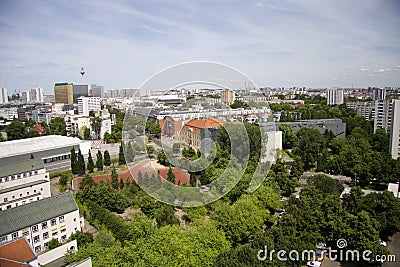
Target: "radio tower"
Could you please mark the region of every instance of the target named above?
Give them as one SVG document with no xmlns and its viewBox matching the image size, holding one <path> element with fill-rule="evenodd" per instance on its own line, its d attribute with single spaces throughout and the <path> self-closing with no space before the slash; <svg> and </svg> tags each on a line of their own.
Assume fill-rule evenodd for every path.
<svg viewBox="0 0 400 267">
<path fill-rule="evenodd" d="M 85 73 L 84 68 L 82 65 L 80 73 L 82 76 L 82 84 L 84 84 L 84 75 Z"/>
</svg>

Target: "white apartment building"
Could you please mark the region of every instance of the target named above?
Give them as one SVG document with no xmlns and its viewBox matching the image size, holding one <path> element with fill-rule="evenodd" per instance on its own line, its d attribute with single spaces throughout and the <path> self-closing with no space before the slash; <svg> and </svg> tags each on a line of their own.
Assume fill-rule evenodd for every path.
<svg viewBox="0 0 400 267">
<path fill-rule="evenodd" d="M 102 108 L 101 107 L 100 97 L 86 97 L 82 96 L 78 98 L 78 113 L 79 115 L 88 116 L 90 111 L 98 111 Z"/>
<path fill-rule="evenodd" d="M 391 120 L 392 120 L 391 116 L 392 108 L 392 104 L 391 100 L 378 100 L 376 101 L 375 102 L 375 106 L 374 111 L 375 109 L 374 120 L 374 131 L 375 133 L 378 128 L 382 128 L 388 131 L 391 124 Z"/>
<path fill-rule="evenodd" d="M 0 104 L 4 104 L 8 103 L 8 98 L 7 89 L 5 88 L 0 88 Z"/>
<path fill-rule="evenodd" d="M 110 135 L 111 133 L 111 125 L 112 127 L 111 119 L 103 119 L 101 122 L 100 135 L 100 139 L 103 139 L 104 137 L 104 135 L 107 131 Z"/>
<path fill-rule="evenodd" d="M 355 110 L 357 114 L 361 115 L 362 116 L 367 120 L 374 119 L 375 113 L 375 102 L 373 101 L 369 101 L 365 102 L 349 102 L 346 104 L 347 108 L 350 108 Z"/>
<path fill-rule="evenodd" d="M 398 158 L 400 154 L 400 99 L 395 99 L 397 100 L 392 100 L 391 124 L 390 133 L 390 146 L 389 144 L 390 154 L 391 154 L 393 159 L 398 159 Z"/>
<path fill-rule="evenodd" d="M 39 157 L 35 159 L 31 159 L 19 162 L 15 162 L 7 164 L 2 164 L 0 167 L 0 212 L 9 209 L 46 198 L 51 196 L 49 173 L 45 170 L 43 162 Z"/>
<path fill-rule="evenodd" d="M 2 117 L 10 121 L 15 119 L 18 118 L 18 111 L 17 113 L 18 108 L 16 107 L 12 107 L 8 108 L 1 108 L 0 111 L 0 117 Z"/>
<path fill-rule="evenodd" d="M 71 235 L 82 229 L 83 225 L 83 220 L 80 216 L 78 207 L 71 192 L 66 192 L 58 195 L 6 210 L 0 213 L 0 244 L 4 243 L 10 240 L 16 239 L 24 235 L 37 254 L 41 252 L 49 245 L 50 240 L 54 238 L 61 242 L 65 242 Z"/>
<path fill-rule="evenodd" d="M 42 103 L 44 102 L 43 89 L 39 87 L 36 87 L 26 91 L 26 102 L 29 103 Z"/>
<path fill-rule="evenodd" d="M 344 103 L 344 90 L 340 88 L 336 88 L 332 89 L 328 89 L 327 94 L 327 105 L 340 105 Z"/>
</svg>

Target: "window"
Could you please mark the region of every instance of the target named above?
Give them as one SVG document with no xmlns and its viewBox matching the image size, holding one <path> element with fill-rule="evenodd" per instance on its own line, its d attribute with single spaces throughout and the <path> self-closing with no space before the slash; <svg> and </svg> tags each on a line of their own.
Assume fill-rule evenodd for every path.
<svg viewBox="0 0 400 267">
<path fill-rule="evenodd" d="M 29 195 L 29 191 L 28 190 L 27 195 Z"/>
<path fill-rule="evenodd" d="M 4 236 L 0 238 L 0 243 L 4 243 L 4 242 L 8 241 L 8 237 L 6 236 Z"/>
<path fill-rule="evenodd" d="M 73 221 L 76 222 L 76 218 L 74 218 Z"/>
<path fill-rule="evenodd" d="M 18 203 L 17 201 L 15 204 L 15 205 L 17 208 L 19 204 Z"/>
<path fill-rule="evenodd" d="M 22 193 L 21 192 L 20 197 L 22 197 Z"/>
<path fill-rule="evenodd" d="M 7 203 L 8 202 L 8 198 L 4 198 L 4 203 Z"/>
<path fill-rule="evenodd" d="M 63 235 L 61 238 L 61 242 L 65 241 L 66 239 L 66 235 Z"/>
<path fill-rule="evenodd" d="M 49 234 L 50 233 L 46 232 L 44 233 L 43 234 L 43 238 L 44 240 L 49 238 Z"/>
<path fill-rule="evenodd" d="M 43 188 L 39 189 L 42 191 L 43 191 Z"/>
<path fill-rule="evenodd" d="M 45 242 L 47 243 L 44 243 L 44 248 L 47 248 L 49 246 L 49 242 Z"/>
<path fill-rule="evenodd" d="M 38 231 L 38 225 L 34 225 L 33 227 L 32 225 L 32 232 L 34 233 Z"/>
<path fill-rule="evenodd" d="M 36 193 L 36 190 L 34 190 L 34 193 Z"/>
<path fill-rule="evenodd" d="M 56 224 L 56 219 L 54 218 L 55 219 L 51 219 L 51 226 L 57 225 Z"/>
<path fill-rule="evenodd" d="M 66 232 L 66 228 L 63 228 L 63 230 L 62 228 L 60 232 L 62 233 Z"/>
<path fill-rule="evenodd" d="M 7 205 L 7 209 L 11 209 L 11 205 Z"/>
<path fill-rule="evenodd" d="M 37 197 L 37 200 L 40 200 L 40 197 Z"/>
<path fill-rule="evenodd" d="M 42 225 L 42 229 L 47 229 L 48 227 L 47 222 L 43 222 Z"/>
<path fill-rule="evenodd" d="M 12 239 L 14 239 L 18 238 L 19 234 L 18 236 L 18 232 L 14 232 L 13 234 L 12 232 Z"/>
<path fill-rule="evenodd" d="M 38 243 L 40 241 L 40 237 L 38 234 L 36 237 L 35 235 L 33 239 L 34 243 Z"/>
<path fill-rule="evenodd" d="M 41 252 L 41 246 L 36 246 L 35 248 L 35 252 L 37 252 L 37 253 Z"/>
<path fill-rule="evenodd" d="M 15 199 L 15 196 L 12 196 L 12 199 Z"/>
<path fill-rule="evenodd" d="M 24 236 L 28 236 L 29 234 L 29 229 L 24 229 L 22 233 Z"/>
<path fill-rule="evenodd" d="M 61 223 L 64 222 L 64 216 L 60 216 L 59 219 L 60 224 Z"/>
<path fill-rule="evenodd" d="M 35 169 L 34 174 L 37 175 L 38 173 L 37 169 L 36 171 Z"/>
<path fill-rule="evenodd" d="M 53 231 L 52 234 L 52 236 L 54 236 L 58 235 L 58 231 Z"/>
</svg>

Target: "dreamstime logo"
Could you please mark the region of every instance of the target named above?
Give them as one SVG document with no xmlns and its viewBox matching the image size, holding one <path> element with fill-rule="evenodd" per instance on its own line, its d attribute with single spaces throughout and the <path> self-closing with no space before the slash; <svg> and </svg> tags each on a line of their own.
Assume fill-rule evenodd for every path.
<svg viewBox="0 0 400 267">
<path fill-rule="evenodd" d="M 373 253 L 371 250 L 366 250 L 362 251 L 345 249 L 343 249 L 347 247 L 347 241 L 342 238 L 337 240 L 336 245 L 339 249 L 333 249 L 330 247 L 318 251 L 318 256 L 316 250 L 306 250 L 300 251 L 296 250 L 292 250 L 288 252 L 285 250 L 274 250 L 268 251 L 268 247 L 264 245 L 264 249 L 258 251 L 257 256 L 258 260 L 263 261 L 267 260 L 272 261 L 276 259 L 280 261 L 321 261 L 327 256 L 330 260 L 335 261 L 358 261 L 362 260 L 366 262 L 396 262 L 396 255 L 375 255 L 375 257 L 371 257 Z"/>
<path fill-rule="evenodd" d="M 254 94 L 261 93 L 257 86 L 246 76 L 234 68 L 220 64 L 208 62 L 194 62 L 177 65 L 166 69 L 148 79 L 139 89 L 140 101 L 132 103 L 126 110 L 123 128 L 124 152 L 129 170 L 142 189 L 151 196 L 165 203 L 187 207 L 201 206 L 212 202 L 227 194 L 238 183 L 245 171 L 251 154 L 250 147 L 250 140 L 244 124 L 221 123 L 229 137 L 231 150 L 228 164 L 224 170 L 208 184 L 200 187 L 194 186 L 189 186 L 187 180 L 178 184 L 171 183 L 160 177 L 165 175 L 167 170 L 156 163 L 155 155 L 162 149 L 168 162 L 177 168 L 176 173 L 183 175 L 187 179 L 189 175 L 200 175 L 218 156 L 215 141 L 215 132 L 194 132 L 193 128 L 181 124 L 195 118 L 208 117 L 208 118 L 231 117 L 235 115 L 230 109 L 205 109 L 198 111 L 200 102 L 198 98 L 184 104 L 189 108 L 189 104 L 197 106 L 197 110 L 182 112 L 173 108 L 165 111 L 160 111 L 161 103 L 179 102 L 189 90 L 199 90 L 199 88 L 210 88 L 226 90 L 244 89 Z M 260 127 L 261 137 L 261 144 L 260 159 L 254 173 L 248 190 L 252 192 L 256 190 L 265 178 L 269 169 L 272 155 L 271 151 L 267 151 L 267 136 Z M 182 156 L 179 150 L 174 149 L 176 143 L 180 143 L 180 148 L 191 147 L 202 152 L 198 159 L 191 161 Z M 164 120 L 161 137 L 150 141 L 148 128 L 153 127 L 148 121 Z M 237 116 L 250 115 L 249 110 L 242 109 Z M 211 102 L 203 102 L 205 107 L 209 106 Z M 211 119 L 218 123 L 219 119 Z M 184 128 L 189 130 L 183 134 Z M 158 89 L 168 89 L 162 92 Z M 223 105 L 222 100 L 217 105 Z M 153 158 L 149 157 L 153 153 Z"/>
</svg>

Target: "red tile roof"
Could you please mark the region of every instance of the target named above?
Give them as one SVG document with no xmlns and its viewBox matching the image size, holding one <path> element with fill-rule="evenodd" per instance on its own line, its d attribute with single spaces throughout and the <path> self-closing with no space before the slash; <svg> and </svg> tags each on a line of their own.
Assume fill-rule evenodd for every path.
<svg viewBox="0 0 400 267">
<path fill-rule="evenodd" d="M 6 266 L 30 266 L 28 265 L 22 264 L 34 260 L 36 256 L 30 245 L 24 237 L 11 241 L 0 246 L 0 258 L 5 259 L 0 264 L 1 267 Z"/>
</svg>

